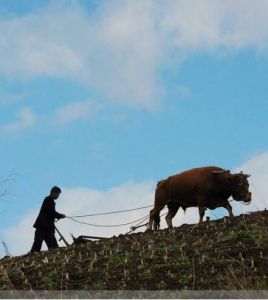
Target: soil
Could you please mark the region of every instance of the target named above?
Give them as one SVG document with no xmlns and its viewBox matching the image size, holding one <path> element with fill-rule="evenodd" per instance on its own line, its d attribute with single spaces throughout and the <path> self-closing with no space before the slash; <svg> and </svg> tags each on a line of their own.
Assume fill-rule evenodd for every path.
<svg viewBox="0 0 268 300">
<path fill-rule="evenodd" d="M 232 219 L 228 218 L 204 222 L 203 224 L 183 225 L 177 228 L 115 236 L 106 240 L 88 242 L 54 250 L 20 256 L 0 259 L 0 290 L 159 290 L 268 290 L 268 210 L 238 216 Z"/>
</svg>

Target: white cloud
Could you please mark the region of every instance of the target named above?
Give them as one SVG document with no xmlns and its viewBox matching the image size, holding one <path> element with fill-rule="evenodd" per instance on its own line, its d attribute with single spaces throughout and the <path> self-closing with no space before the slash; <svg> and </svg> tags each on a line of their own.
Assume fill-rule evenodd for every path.
<svg viewBox="0 0 268 300">
<path fill-rule="evenodd" d="M 153 21 L 148 14 L 148 5 L 134 5 L 126 3 L 122 6 L 113 5 L 103 9 L 100 19 L 94 20 L 80 7 L 74 3 L 69 5 L 50 4 L 47 8 L 36 13 L 19 18 L 0 20 L 0 55 L 5 58 L 0 61 L 0 70 L 2 74 L 10 76 L 26 76 L 30 77 L 41 76 L 49 76 L 61 78 L 72 78 L 80 81 L 97 91 L 111 101 L 118 101 L 127 104 L 137 104 L 143 106 L 154 106 L 152 100 L 159 98 L 160 90 L 155 83 L 154 74 L 159 51 L 158 35 L 154 33 Z"/>
<path fill-rule="evenodd" d="M 18 223 L 13 227 L 6 230 L 3 234 L 2 238 L 5 242 L 7 245 L 9 252 L 13 255 L 20 255 L 29 252 L 32 245 L 31 244 L 33 241 L 34 234 L 33 227 L 32 227 L 36 217 L 37 212 L 35 211 L 31 211 L 22 217 L 19 223 Z M 0 249 L 1 254 L 4 256 L 3 249 Z M 25 241 L 23 237 L 23 235 L 25 237 Z"/>
<path fill-rule="evenodd" d="M 99 111 L 101 107 L 99 104 L 95 103 L 90 100 L 85 100 L 87 101 L 79 101 L 70 103 L 57 109 L 56 113 L 55 114 L 55 118 L 56 122 L 63 124 L 82 119 L 87 119 L 91 117 Z"/>
<path fill-rule="evenodd" d="M 35 124 L 36 120 L 36 116 L 35 115 L 29 107 L 24 107 L 20 109 L 17 114 L 17 120 L 14 121 L 3 125 L 0 128 L 0 133 L 4 134 L 6 133 L 17 132 L 31 127 Z"/>
<path fill-rule="evenodd" d="M 164 93 L 164 87 L 158 82 L 159 70 L 164 65 L 177 65 L 194 51 L 212 51 L 223 48 L 233 51 L 244 48 L 252 48 L 259 52 L 267 49 L 268 33 L 268 2 L 264 0 L 253 1 L 249 0 L 226 0 L 222 1 L 216 0 L 172 0 L 160 1 L 146 0 L 104 1 L 94 13 L 90 14 L 75 1 L 65 2 L 52 1 L 48 6 L 34 13 L 20 17 L 0 18 L 0 72 L 5 76 L 19 76 L 23 77 L 48 76 L 59 78 L 70 78 L 84 83 L 110 101 L 145 107 L 151 109 L 155 108 Z"/>
<path fill-rule="evenodd" d="M 268 30 L 267 29 L 268 2 L 264 0 L 256 2 L 240 0 L 234 1 L 230 0 L 218 1 L 213 0 L 197 1 L 199 0 L 175 1 L 169 0 L 165 2 L 165 13 L 161 24 L 162 28 L 166 35 L 171 35 L 170 41 L 178 48 L 197 51 L 210 50 L 221 47 L 225 47 L 234 50 L 245 47 L 250 47 L 259 50 L 267 47 Z"/>
</svg>

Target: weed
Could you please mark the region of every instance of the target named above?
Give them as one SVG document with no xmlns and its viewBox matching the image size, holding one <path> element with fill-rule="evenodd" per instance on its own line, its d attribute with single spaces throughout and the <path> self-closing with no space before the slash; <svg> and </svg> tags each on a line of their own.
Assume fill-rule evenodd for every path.
<svg viewBox="0 0 268 300">
<path fill-rule="evenodd" d="M 48 290 L 52 290 L 57 288 L 57 283 L 56 279 L 57 273 L 56 275 L 55 271 L 53 271 L 49 272 L 46 276 L 46 277 L 43 278 L 42 287 L 43 288 Z"/>
<path fill-rule="evenodd" d="M 119 255 L 110 255 L 108 258 L 107 263 L 112 266 L 114 265 L 118 265 L 118 264 L 122 263 L 122 257 Z"/>
<path fill-rule="evenodd" d="M 231 237 L 232 240 L 240 244 L 240 243 L 249 242 L 254 242 L 254 237 L 249 232 L 240 230 L 241 231 L 238 231 L 232 234 Z"/>
</svg>

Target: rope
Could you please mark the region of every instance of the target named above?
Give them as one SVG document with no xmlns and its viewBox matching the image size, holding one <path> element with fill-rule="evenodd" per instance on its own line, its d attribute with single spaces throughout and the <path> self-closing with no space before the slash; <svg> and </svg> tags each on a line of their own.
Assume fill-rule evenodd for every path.
<svg viewBox="0 0 268 300">
<path fill-rule="evenodd" d="M 142 223 L 146 220 L 149 219 L 150 216 L 147 216 L 143 218 L 140 222 L 135 225 L 131 226 L 131 230 L 126 234 L 128 234 L 140 227 L 146 226 L 148 223 L 149 222 L 143 223 L 145 224 L 139 225 Z"/>
<path fill-rule="evenodd" d="M 131 229 L 127 234 L 131 233 L 131 232 L 136 230 L 137 228 L 145 226 L 149 223 L 147 222 L 141 225 L 139 225 L 147 219 L 149 219 L 150 216 L 146 216 L 144 219 L 144 220 L 141 221 L 137 224 L 131 227 Z M 167 215 L 168 212 L 163 213 L 161 216 L 160 214 L 160 218 L 165 215 Z"/>
<path fill-rule="evenodd" d="M 142 220 L 144 221 L 144 220 L 149 217 L 148 216 L 140 218 L 134 221 L 126 223 L 119 224 L 113 225 L 108 225 L 94 224 L 86 222 L 83 222 L 76 220 L 72 217 L 69 217 L 67 216 L 65 217 L 75 222 L 86 225 L 97 227 L 118 227 L 127 225 L 135 223 Z"/>
<path fill-rule="evenodd" d="M 154 206 L 152 205 L 147 205 L 149 206 L 145 206 L 132 209 L 123 210 L 115 211 L 100 213 L 84 215 L 72 216 L 69 217 L 71 218 L 79 218 L 86 217 L 97 216 L 113 214 L 124 212 L 134 211 L 139 210 L 150 207 Z"/>
<path fill-rule="evenodd" d="M 149 219 L 150 216 L 146 216 L 146 217 L 134 226 L 132 227 L 137 227 L 138 226 L 143 222 L 148 219 Z M 148 222 L 144 224 L 145 226 Z"/>
</svg>

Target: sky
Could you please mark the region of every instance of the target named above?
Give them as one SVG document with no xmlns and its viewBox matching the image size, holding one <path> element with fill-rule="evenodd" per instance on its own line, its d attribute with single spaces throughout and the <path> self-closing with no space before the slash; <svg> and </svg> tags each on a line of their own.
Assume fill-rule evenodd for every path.
<svg viewBox="0 0 268 300">
<path fill-rule="evenodd" d="M 249 206 L 233 202 L 235 215 L 268 208 L 267 174 L 268 164 L 267 114 L 268 108 L 268 1 L 253 2 L 249 0 L 107 0 L 103 1 L 67 0 L 0 0 L 0 155 L 1 159 L 0 180 L 0 207 L 1 219 L 0 238 L 7 243 L 10 253 L 18 256 L 30 251 L 34 234 L 33 224 L 44 198 L 55 184 L 63 191 L 56 205 L 58 211 L 70 216 L 120 210 L 153 205 L 155 186 L 159 180 L 191 168 L 211 165 L 251 174 L 250 183 L 253 199 Z M 82 225 L 65 218 L 56 224 L 68 241 L 72 241 L 70 234 L 111 236 L 128 232 L 131 225 L 111 228 Z M 114 225 L 133 221 L 149 214 L 149 208 L 133 212 L 83 219 L 84 222 L 106 225 Z M 198 208 L 190 208 L 185 214 L 180 210 L 172 223 L 176 226 L 198 222 Z M 226 210 L 217 209 L 206 213 L 214 219 L 228 215 Z M 0 249 L 0 256 L 4 255 L 4 249 Z M 163 218 L 162 229 L 166 226 Z"/>
</svg>

